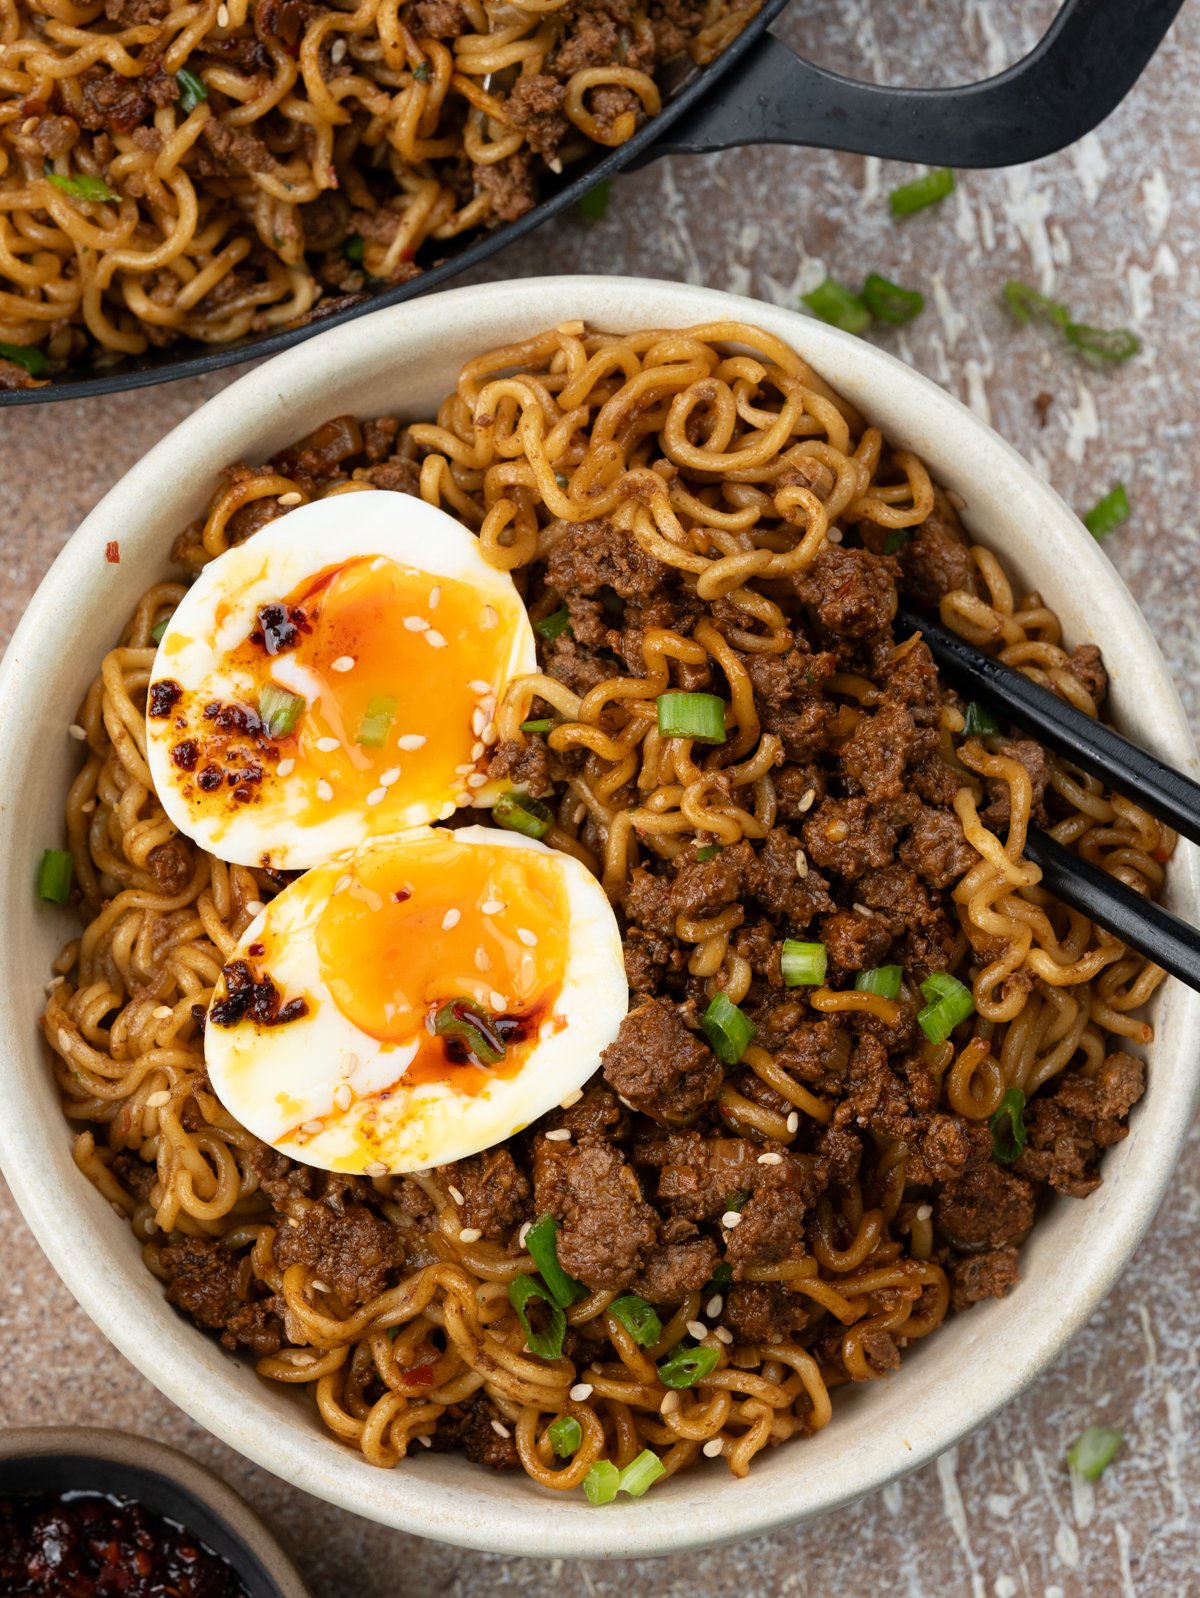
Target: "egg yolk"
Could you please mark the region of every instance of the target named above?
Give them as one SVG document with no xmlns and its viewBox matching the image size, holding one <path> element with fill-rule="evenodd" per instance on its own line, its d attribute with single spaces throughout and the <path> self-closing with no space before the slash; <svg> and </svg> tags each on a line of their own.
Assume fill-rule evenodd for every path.
<svg viewBox="0 0 1200 1598">
<path fill-rule="evenodd" d="M 553 1012 L 566 967 L 569 911 L 565 889 L 553 856 L 513 848 L 459 845 L 449 833 L 394 851 L 383 850 L 362 856 L 338 881 L 317 922 L 315 938 L 322 980 L 337 1007 L 356 1028 L 386 1045 L 419 1045 L 404 1075 L 404 1083 L 447 1082 L 464 1093 L 476 1093 L 494 1076 L 514 1076 L 546 1026 L 556 1026 Z M 492 1052 L 498 1043 L 501 1057 L 484 1063 L 476 1052 L 481 1031 Z"/>
<path fill-rule="evenodd" d="M 491 718 L 505 679 L 511 648 L 511 622 L 468 583 L 409 569 L 385 557 L 359 557 L 319 572 L 290 594 L 258 608 L 257 623 L 244 642 L 227 654 L 222 675 L 248 704 L 226 704 L 200 691 L 171 757 L 211 803 L 254 804 L 267 782 L 286 785 L 289 819 L 301 825 L 321 822 L 335 809 L 375 813 L 377 831 L 386 831 L 403 809 L 405 821 L 447 816 L 483 784 L 487 745 L 495 738 Z M 427 817 L 408 814 L 414 806 L 427 806 Z"/>
</svg>

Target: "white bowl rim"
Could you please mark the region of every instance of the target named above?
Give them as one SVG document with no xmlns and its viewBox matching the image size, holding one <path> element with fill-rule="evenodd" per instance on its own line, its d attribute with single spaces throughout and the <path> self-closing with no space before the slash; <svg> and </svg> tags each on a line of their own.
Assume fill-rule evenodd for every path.
<svg viewBox="0 0 1200 1598">
<path fill-rule="evenodd" d="M 1026 1335 L 1017 1349 L 984 1337 L 989 1366 L 915 1414 L 889 1419 L 869 1440 L 806 1470 L 803 1448 L 786 1475 L 759 1467 L 744 1484 L 705 1471 L 685 1472 L 646 1497 L 598 1514 L 572 1495 L 569 1501 L 437 1454 L 385 1473 L 339 1446 L 313 1447 L 313 1430 L 254 1397 L 257 1389 L 220 1376 L 233 1362 L 161 1304 L 161 1315 L 139 1293 L 140 1260 L 119 1251 L 108 1206 L 73 1193 L 72 1225 L 61 1224 L 70 1155 L 49 1138 L 36 1087 L 9 1096 L 0 1119 L 0 1162 L 29 1226 L 64 1281 L 106 1336 L 166 1395 L 228 1445 L 306 1492 L 393 1527 L 463 1546 L 512 1555 L 599 1557 L 665 1554 L 761 1533 L 838 1508 L 936 1456 L 1009 1402 L 1052 1362 L 1112 1287 L 1154 1216 L 1183 1143 L 1200 1087 L 1193 1040 L 1200 1032 L 1200 996 L 1172 984 L 1155 1047 L 1150 1093 L 1140 1113 L 1148 1130 L 1110 1153 L 1105 1184 L 1088 1204 L 1104 1206 L 1106 1248 L 1062 1273 L 1036 1324 L 1027 1326 L 1034 1300 L 1007 1313 Z M 397 351 L 426 349 L 469 326 L 478 351 L 509 341 L 508 329 L 551 325 L 580 316 L 600 327 L 676 327 L 728 320 L 756 323 L 788 341 L 842 390 L 870 389 L 869 411 L 895 413 L 884 429 L 924 452 L 948 486 L 967 468 L 982 501 L 999 490 L 1070 554 L 1072 588 L 1093 595 L 1110 666 L 1137 663 L 1139 706 L 1151 712 L 1138 734 L 1157 754 L 1200 772 L 1189 728 L 1151 631 L 1095 541 L 1028 464 L 958 400 L 886 352 L 795 313 L 716 290 L 646 279 L 580 275 L 453 289 L 339 326 L 254 368 L 178 425 L 108 492 L 59 554 L 16 630 L 0 671 L 0 914 L 10 932 L 30 895 L 26 857 L 16 858 L 14 797 L 24 776 L 21 729 L 41 725 L 64 618 L 96 579 L 97 546 L 124 525 L 146 524 L 159 490 L 200 460 L 198 496 L 208 495 L 208 467 L 240 456 L 229 435 L 236 418 L 247 434 L 264 414 L 280 418 L 297 392 L 319 390 L 327 372 L 366 373 Z M 0 984 L 0 1043 L 7 1061 L 45 1072 L 44 1051 L 30 1036 L 28 1005 L 41 990 L 41 971 L 18 978 L 7 963 Z M 1194 916 L 1200 901 L 1200 851 L 1183 847 L 1173 863 L 1169 895 L 1175 910 Z M 981 1328 L 1020 1299 L 972 1310 Z M 130 1312 L 131 1294 L 152 1323 L 149 1330 Z"/>
</svg>

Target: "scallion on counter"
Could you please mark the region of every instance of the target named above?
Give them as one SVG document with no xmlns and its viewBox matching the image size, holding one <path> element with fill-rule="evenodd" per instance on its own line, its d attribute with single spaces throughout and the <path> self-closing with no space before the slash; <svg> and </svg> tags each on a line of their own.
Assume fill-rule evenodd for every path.
<svg viewBox="0 0 1200 1598">
<path fill-rule="evenodd" d="M 871 313 L 863 299 L 835 279 L 829 277 L 811 291 L 801 296 L 802 303 L 819 319 L 843 331 L 853 334 L 862 334 L 871 323 Z"/>
<path fill-rule="evenodd" d="M 954 191 L 956 185 L 954 172 L 948 167 L 931 171 L 916 178 L 892 191 L 889 198 L 891 213 L 897 217 L 908 216 L 941 201 Z"/>
<path fill-rule="evenodd" d="M 1131 510 L 1125 486 L 1118 482 L 1082 519 L 1089 532 L 1097 539 L 1102 539 L 1130 518 Z"/>
</svg>

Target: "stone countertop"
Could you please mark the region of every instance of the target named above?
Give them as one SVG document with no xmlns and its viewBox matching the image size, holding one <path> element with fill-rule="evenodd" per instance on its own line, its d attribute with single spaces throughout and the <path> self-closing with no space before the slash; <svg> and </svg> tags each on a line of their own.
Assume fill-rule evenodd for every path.
<svg viewBox="0 0 1200 1598">
<path fill-rule="evenodd" d="M 1145 612 L 1200 728 L 1200 526 L 1196 432 L 1200 397 L 1200 11 L 1187 7 L 1133 95 L 1108 123 L 1072 150 L 1025 168 L 961 176 L 957 193 L 940 207 L 898 224 L 888 216 L 887 194 L 908 172 L 870 159 L 799 150 L 763 149 L 664 162 L 618 181 L 604 222 L 563 219 L 493 260 L 476 281 L 550 270 L 631 272 L 699 282 L 789 305 L 828 273 L 854 283 L 869 269 L 926 292 L 925 315 L 881 341 L 966 401 L 1023 452 L 1079 511 L 1123 480 L 1134 515 L 1104 546 Z M 1021 1400 L 933 1465 L 818 1523 L 708 1554 L 604 1565 L 491 1558 L 392 1533 L 314 1501 L 221 1447 L 157 1393 L 101 1338 L 48 1267 L 5 1193 L 0 1189 L 0 1424 L 103 1422 L 158 1436 L 210 1464 L 261 1510 L 294 1552 L 317 1598 L 451 1598 L 499 1587 L 532 1596 L 569 1581 L 585 1594 L 665 1598 L 821 1598 L 836 1588 L 856 1598 L 879 1587 L 906 1598 L 1152 1598 L 1200 1591 L 1195 1549 L 1200 1500 L 1200 1313 L 1192 1225 L 1200 1212 L 1200 1137 L 1192 1135 L 1172 1194 L 1121 1284 L 1064 1356 Z M 0 639 L 5 639 L 62 542 L 105 490 L 174 424 L 237 374 L 222 375 L 60 407 L 17 409 L 0 418 Z M 1031 44 L 1054 11 L 1053 0 L 808 0 L 791 8 L 781 32 L 812 57 L 851 75 L 923 84 L 950 83 L 1001 69 Z M 1016 328 L 999 301 L 1006 279 L 1019 278 L 1069 303 L 1080 321 L 1137 327 L 1144 352 L 1125 367 L 1085 366 L 1044 327 Z M 1071 1486 L 1062 1453 L 1091 1421 L 1118 1425 L 1127 1439 L 1118 1461 L 1096 1488 Z"/>
</svg>

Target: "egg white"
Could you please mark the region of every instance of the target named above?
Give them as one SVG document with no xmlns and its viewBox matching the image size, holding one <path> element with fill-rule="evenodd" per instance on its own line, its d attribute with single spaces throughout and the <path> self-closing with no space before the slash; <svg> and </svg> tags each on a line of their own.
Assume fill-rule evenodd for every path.
<svg viewBox="0 0 1200 1598">
<path fill-rule="evenodd" d="M 492 604 L 510 644 L 500 690 L 512 679 L 537 670 L 535 637 L 510 575 L 486 564 L 475 536 L 453 517 L 417 498 L 386 491 L 366 490 L 331 496 L 300 507 L 267 524 L 244 543 L 227 550 L 204 568 L 170 619 L 158 649 L 151 680 L 172 679 L 188 694 L 204 693 L 227 702 L 255 705 L 259 687 L 248 674 L 239 674 L 225 658 L 254 631 L 260 606 L 287 597 L 318 572 L 358 557 L 382 557 L 432 576 L 469 583 L 479 594 L 481 606 Z M 320 862 L 368 837 L 448 818 L 466 798 L 462 777 L 448 772 L 444 794 L 404 804 L 404 777 L 390 790 L 386 814 L 343 801 L 330 803 L 328 816 L 297 823 L 297 789 L 267 768 L 253 804 L 235 808 L 211 802 L 173 762 L 170 751 L 180 736 L 171 717 L 147 720 L 147 759 L 155 790 L 172 824 L 207 851 L 230 862 L 297 870 Z M 470 793 L 470 805 L 487 809 L 510 784 L 492 781 Z M 283 685 L 294 664 L 287 655 L 277 657 L 272 672 Z"/>
<path fill-rule="evenodd" d="M 246 958 L 249 945 L 269 939 L 269 972 L 284 999 L 301 994 L 316 1000 L 309 1014 L 272 1029 L 244 1018 L 231 1028 L 209 1023 L 205 1030 L 205 1058 L 212 1086 L 230 1114 L 257 1136 L 299 1162 L 341 1172 L 377 1174 L 380 1161 L 392 1173 L 420 1170 L 454 1161 L 503 1142 L 582 1087 L 599 1066 L 601 1051 L 614 1039 L 629 1004 L 621 941 L 615 915 L 599 883 L 579 861 L 524 835 L 471 826 L 451 834 L 458 843 L 541 853 L 556 861 L 567 900 L 567 955 L 561 990 L 551 1012 L 559 1026 L 535 1042 L 516 1076 L 489 1081 L 477 1095 L 463 1094 L 444 1081 L 405 1087 L 402 1073 L 416 1053 L 416 1045 L 385 1051 L 341 1012 L 322 980 L 315 938 L 316 923 L 334 885 L 358 855 L 434 835 L 428 828 L 369 842 L 312 871 L 284 890 L 248 928 L 231 958 Z M 344 1081 L 356 1094 L 349 1110 L 338 1109 L 333 1095 Z M 364 1150 L 364 1117 L 370 1117 L 372 1153 Z M 322 1129 L 290 1137 L 302 1126 L 320 1121 Z"/>
</svg>

